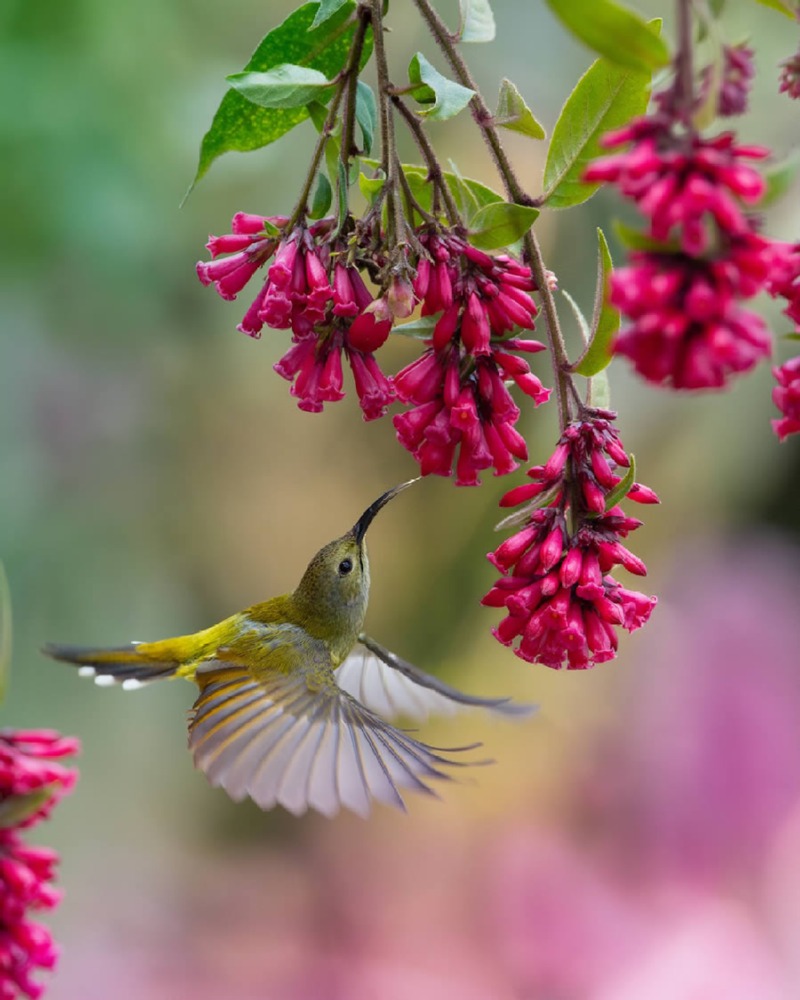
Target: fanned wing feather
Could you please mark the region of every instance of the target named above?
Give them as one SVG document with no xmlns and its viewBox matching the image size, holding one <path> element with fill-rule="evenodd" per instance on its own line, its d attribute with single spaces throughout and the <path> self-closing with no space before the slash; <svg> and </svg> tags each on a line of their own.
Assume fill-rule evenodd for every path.
<svg viewBox="0 0 800 1000">
<path fill-rule="evenodd" d="M 318 670 L 270 674 L 256 679 L 245 667 L 221 661 L 210 661 L 197 671 L 201 691 L 192 711 L 189 743 L 196 764 L 214 785 L 224 788 L 235 801 L 249 796 L 264 810 L 279 804 L 298 816 L 310 808 L 331 816 L 343 806 L 365 817 L 372 799 L 404 809 L 403 792 L 410 790 L 433 794 L 429 781 L 450 779 L 444 768 L 466 765 L 448 756 L 458 750 L 439 751 L 392 727 Z"/>
<path fill-rule="evenodd" d="M 509 698 L 486 698 L 468 695 L 428 674 L 392 653 L 363 633 L 359 643 L 336 671 L 336 681 L 339 687 L 373 711 L 388 719 L 402 716 L 415 721 L 423 721 L 431 714 L 452 715 L 462 706 L 481 707 L 501 714 L 522 716 L 531 714 L 537 707 L 512 702 Z"/>
</svg>

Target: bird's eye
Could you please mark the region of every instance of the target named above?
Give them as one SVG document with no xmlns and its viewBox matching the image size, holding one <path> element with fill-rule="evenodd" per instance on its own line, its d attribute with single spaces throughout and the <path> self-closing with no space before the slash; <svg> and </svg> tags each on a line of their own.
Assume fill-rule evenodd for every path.
<svg viewBox="0 0 800 1000">
<path fill-rule="evenodd" d="M 351 572 L 353 565 L 351 558 L 346 558 L 341 561 L 338 568 L 339 574 L 343 576 Z"/>
</svg>

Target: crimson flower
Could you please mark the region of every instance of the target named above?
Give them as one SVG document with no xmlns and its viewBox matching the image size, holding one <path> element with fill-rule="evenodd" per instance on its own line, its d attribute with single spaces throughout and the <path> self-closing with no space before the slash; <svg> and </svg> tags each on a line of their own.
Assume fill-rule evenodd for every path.
<svg viewBox="0 0 800 1000">
<path fill-rule="evenodd" d="M 791 98 L 797 100 L 800 96 L 800 49 L 794 55 L 781 63 L 781 72 L 779 82 L 779 92 L 785 93 Z"/>
<path fill-rule="evenodd" d="M 615 657 L 618 643 L 616 629 L 621 626 L 632 632 L 647 622 L 657 599 L 623 587 L 609 574 L 617 564 L 636 575 L 644 575 L 647 567 L 620 541 L 642 523 L 625 515 L 612 496 L 623 479 L 616 469 L 626 469 L 630 463 L 613 424 L 615 415 L 609 411 L 587 408 L 581 419 L 568 425 L 547 465 L 533 467 L 528 474 L 535 482 L 512 489 L 501 499 L 501 506 L 527 505 L 513 520 L 522 527 L 487 557 L 502 575 L 482 600 L 483 605 L 505 608 L 507 615 L 492 632 L 496 638 L 527 662 L 538 662 L 552 668 L 584 669 Z M 657 503 L 659 498 L 648 488 L 633 482 L 624 495 L 640 503 Z"/>
<path fill-rule="evenodd" d="M 773 429 L 781 441 L 785 440 L 787 436 L 800 432 L 800 355 L 773 369 L 773 374 L 776 380 L 777 384 L 772 391 L 773 402 L 783 415 L 780 419 L 774 419 L 772 423 Z"/>
<path fill-rule="evenodd" d="M 79 752 L 79 742 L 50 731 L 0 731 L 0 881 L 0 1000 L 15 1000 L 20 996 L 39 998 L 44 988 L 32 978 L 35 969 L 53 969 L 57 961 L 58 950 L 47 928 L 28 919 L 28 911 L 53 909 L 61 895 L 50 885 L 59 856 L 51 849 L 26 845 L 19 832 L 47 818 L 58 800 L 73 788 L 78 773 L 58 763 L 56 759 Z"/>
</svg>

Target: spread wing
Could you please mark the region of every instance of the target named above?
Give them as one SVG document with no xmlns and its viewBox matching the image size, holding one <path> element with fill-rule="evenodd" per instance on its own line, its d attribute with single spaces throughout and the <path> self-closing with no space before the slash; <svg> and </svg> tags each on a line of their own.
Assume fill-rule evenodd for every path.
<svg viewBox="0 0 800 1000">
<path fill-rule="evenodd" d="M 537 707 L 512 702 L 510 698 L 485 698 L 466 694 L 423 671 L 389 651 L 367 635 L 361 634 L 354 650 L 343 662 L 336 672 L 337 685 L 373 711 L 388 719 L 401 716 L 417 721 L 423 721 L 431 714 L 451 715 L 461 706 L 481 707 L 506 715 L 530 715 Z"/>
<path fill-rule="evenodd" d="M 366 817 L 372 799 L 404 809 L 403 791 L 412 790 L 435 795 L 428 782 L 451 779 L 443 769 L 481 762 L 458 762 L 449 755 L 472 747 L 441 750 L 426 745 L 382 720 L 336 684 L 328 661 L 325 669 L 253 674 L 241 665 L 214 659 L 199 667 L 196 678 L 201 690 L 190 717 L 189 744 L 196 766 L 205 773 L 212 785 L 222 787 L 236 802 L 248 796 L 265 811 L 279 804 L 298 816 L 310 808 L 332 817 L 342 806 Z"/>
</svg>

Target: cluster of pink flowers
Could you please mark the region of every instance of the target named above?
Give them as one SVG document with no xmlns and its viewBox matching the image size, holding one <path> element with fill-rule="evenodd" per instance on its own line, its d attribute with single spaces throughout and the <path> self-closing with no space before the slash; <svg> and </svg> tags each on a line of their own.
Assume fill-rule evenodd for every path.
<svg viewBox="0 0 800 1000">
<path fill-rule="evenodd" d="M 746 110 L 753 78 L 755 74 L 754 59 L 754 50 L 743 44 L 733 46 L 723 45 L 722 54 L 723 58 L 716 100 L 716 111 L 719 116 L 726 117 L 743 114 Z M 701 86 L 698 104 L 702 104 L 706 99 L 709 91 L 713 84 L 714 70 L 712 66 L 708 66 L 701 72 Z"/>
<path fill-rule="evenodd" d="M 422 233 L 419 239 L 431 257 L 420 260 L 413 291 L 422 304 L 422 315 L 440 314 L 427 351 L 395 376 L 394 383 L 398 398 L 413 408 L 393 418 L 398 439 L 418 460 L 422 474 L 450 475 L 455 461 L 457 485 L 478 485 L 478 472 L 493 467 L 497 476 L 517 469 L 516 459 L 527 459 L 526 443 L 515 427 L 520 413 L 505 384 L 512 380 L 537 406 L 550 396 L 519 352 L 537 352 L 545 348 L 539 342 L 506 336 L 516 328 L 533 329 L 536 310 L 529 293 L 536 288 L 529 268 L 507 255 L 491 257 L 454 234 Z"/>
<path fill-rule="evenodd" d="M 800 49 L 795 54 L 781 63 L 781 71 L 779 83 L 779 91 L 786 94 L 791 98 L 796 100 L 800 98 Z"/>
<path fill-rule="evenodd" d="M 632 143 L 630 150 L 597 161 L 586 170 L 586 180 L 615 183 L 624 195 L 634 201 L 647 220 L 646 235 L 664 246 L 633 253 L 630 265 L 612 276 L 611 300 L 629 321 L 618 338 L 615 351 L 628 357 L 645 379 L 678 389 L 718 388 L 724 386 L 732 374 L 746 371 L 771 352 L 771 340 L 765 323 L 754 313 L 741 309 L 740 302 L 767 288 L 769 276 L 781 259 L 783 246 L 758 235 L 745 207 L 756 204 L 765 192 L 764 178 L 745 161 L 768 156 L 765 148 L 739 146 L 730 132 L 708 139 L 680 130 L 661 113 L 604 136 L 606 147 Z"/>
<path fill-rule="evenodd" d="M 331 218 L 284 232 L 288 220 L 239 213 L 233 218 L 231 234 L 208 240 L 212 261 L 197 263 L 197 274 L 205 285 L 213 284 L 225 299 L 235 298 L 259 268 L 272 259 L 265 280 L 238 329 L 257 338 L 264 326 L 292 331 L 293 344 L 274 369 L 290 382 L 301 409 L 314 412 L 343 397 L 342 355 L 349 362 L 365 420 L 382 416 L 395 397 L 412 407 L 393 419 L 399 441 L 413 454 L 425 474 L 456 475 L 458 485 L 477 485 L 479 471 L 492 467 L 499 476 L 517 468 L 517 459 L 527 459 L 527 447 L 515 426 L 520 412 L 507 387 L 513 382 L 538 405 L 550 396 L 521 354 L 544 350 L 541 343 L 512 336 L 517 329 L 533 330 L 536 310 L 530 294 L 536 288 L 529 268 L 508 255 L 493 256 L 476 249 L 458 234 L 425 228 L 416 235 L 422 250 L 415 264 L 406 261 L 408 277 L 396 268 L 376 299 L 369 290 L 360 271 L 374 275 L 384 262 L 337 245 Z M 385 377 L 375 357 L 397 319 L 407 318 L 421 302 L 423 316 L 440 314 L 424 354 L 392 379 Z"/>
<path fill-rule="evenodd" d="M 525 504 L 522 527 L 487 557 L 502 574 L 482 600 L 483 605 L 505 608 L 507 615 L 492 632 L 507 647 L 517 642 L 514 652 L 527 662 L 538 662 L 552 668 L 585 669 L 616 656 L 618 626 L 633 632 L 647 622 L 657 599 L 623 587 L 609 574 L 617 564 L 636 575 L 646 574 L 644 563 L 620 542 L 642 523 L 624 514 L 612 495 L 623 479 L 617 470 L 626 470 L 631 464 L 613 424 L 615 413 L 587 408 L 580 419 L 568 425 L 548 463 L 528 470 L 533 482 L 510 490 L 500 503 L 507 507 Z M 651 489 L 633 482 L 624 495 L 640 503 L 658 503 L 658 498 Z"/>
<path fill-rule="evenodd" d="M 387 339 L 394 317 L 387 309 L 380 315 L 357 267 L 346 262 L 345 248 L 331 242 L 333 219 L 323 219 L 309 226 L 299 224 L 286 234 L 278 230 L 289 220 L 239 213 L 232 219 L 232 234 L 210 238 L 207 245 L 213 261 L 197 263 L 197 274 L 204 285 L 214 284 L 221 297 L 233 300 L 261 267 L 274 257 L 266 278 L 237 329 L 253 337 L 260 337 L 263 325 L 276 329 L 291 329 L 293 344 L 274 369 L 293 384 L 291 390 L 302 410 L 319 413 L 325 403 L 343 398 L 343 353 L 349 363 L 365 420 L 382 416 L 395 395 L 391 384 L 380 368 L 373 354 Z"/>
<path fill-rule="evenodd" d="M 53 969 L 59 953 L 47 928 L 28 919 L 28 910 L 45 910 L 53 908 L 61 896 L 51 885 L 58 856 L 50 849 L 26 845 L 18 832 L 48 817 L 53 807 L 74 785 L 78 773 L 58 763 L 56 759 L 79 753 L 79 742 L 50 731 L 0 731 L 0 882 L 0 1000 L 14 1000 L 21 995 L 36 999 L 43 993 L 43 987 L 31 978 L 36 969 Z"/>
</svg>

